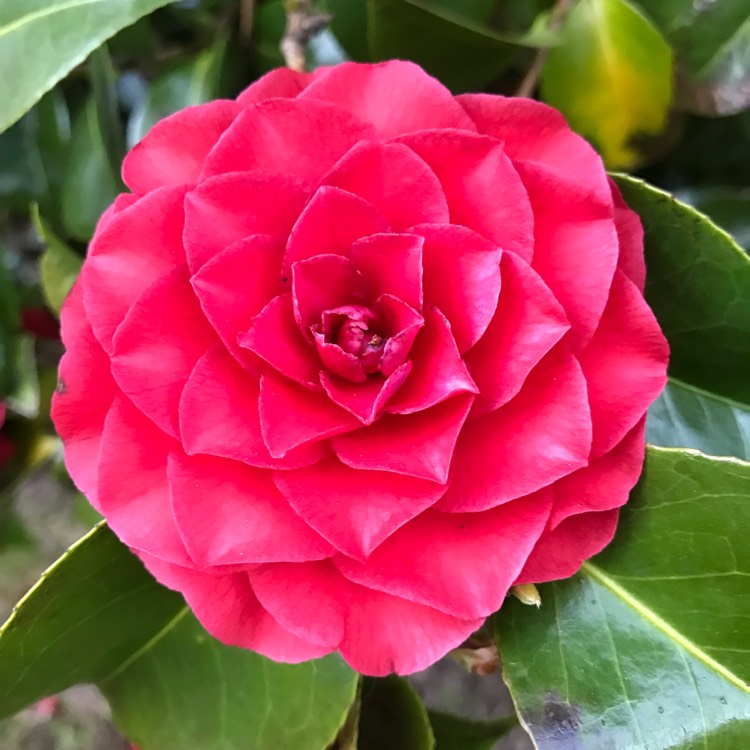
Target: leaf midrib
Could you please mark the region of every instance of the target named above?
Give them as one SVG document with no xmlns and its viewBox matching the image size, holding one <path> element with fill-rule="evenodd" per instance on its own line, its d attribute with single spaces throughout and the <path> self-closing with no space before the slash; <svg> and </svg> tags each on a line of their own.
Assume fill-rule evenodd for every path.
<svg viewBox="0 0 750 750">
<path fill-rule="evenodd" d="M 696 659 L 745 693 L 750 695 L 750 686 L 734 673 L 711 657 L 707 653 L 677 630 L 649 607 L 633 595 L 626 589 L 593 563 L 587 561 L 583 563 L 581 571 L 616 596 L 658 630 Z"/>
<path fill-rule="evenodd" d="M 668 377 L 669 382 L 679 387 L 692 392 L 702 397 L 722 403 L 729 408 L 741 411 L 750 412 L 750 405 L 738 401 L 729 397 L 706 390 L 697 386 L 693 385 L 673 376 Z"/>
<path fill-rule="evenodd" d="M 27 24 L 32 23 L 40 19 L 54 15 L 58 13 L 88 5 L 100 4 L 107 0 L 68 0 L 70 1 L 53 7 L 43 8 L 25 15 L 0 28 L 0 37 L 4 36 L 13 32 Z"/>
</svg>

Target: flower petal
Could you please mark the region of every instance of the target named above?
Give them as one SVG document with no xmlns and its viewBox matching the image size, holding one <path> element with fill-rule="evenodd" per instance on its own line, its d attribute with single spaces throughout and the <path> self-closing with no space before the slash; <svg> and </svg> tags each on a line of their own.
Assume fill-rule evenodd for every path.
<svg viewBox="0 0 750 750">
<path fill-rule="evenodd" d="M 590 343 L 579 357 L 587 381 L 593 426 L 592 457 L 600 456 L 613 448 L 640 419 L 665 386 L 669 348 L 653 314 L 635 285 L 619 270 L 615 276 L 609 300 L 599 325 Z"/>
<path fill-rule="evenodd" d="M 243 108 L 270 98 L 294 98 L 311 83 L 314 77 L 310 73 L 298 72 L 286 67 L 281 67 L 270 71 L 258 79 L 237 97 L 237 101 Z"/>
<path fill-rule="evenodd" d="M 250 467 L 235 461 L 205 456 L 190 457 L 177 450 L 170 455 L 168 470 L 172 507 L 179 531 L 192 559 L 200 566 L 315 560 L 329 557 L 333 551 L 332 546 L 311 529 L 292 509 L 273 483 L 271 472 Z"/>
<path fill-rule="evenodd" d="M 81 279 L 84 295 L 84 301 L 96 335 L 106 352 L 111 354 L 113 335 L 132 305 L 154 280 L 174 268 L 186 262 L 182 241 L 185 187 L 170 187 L 155 191 L 141 199 L 136 205 L 113 214 L 104 227 L 98 230 L 91 244 L 84 274 Z"/>
<path fill-rule="evenodd" d="M 347 255 L 349 248 L 356 240 L 370 235 L 389 231 L 390 227 L 384 217 L 369 203 L 360 197 L 341 189 L 329 186 L 322 186 L 315 193 L 295 224 L 290 235 L 284 260 L 285 272 L 288 272 L 294 262 L 324 254 Z"/>
<path fill-rule="evenodd" d="M 545 528 L 552 503 L 551 490 L 543 490 L 530 496 L 481 513 L 449 514 L 429 510 L 399 529 L 372 552 L 365 563 L 338 556 L 333 560 L 347 578 L 364 586 L 428 606 L 463 619 L 486 617 L 500 608 L 509 589 L 522 569 L 528 556 Z"/>
<path fill-rule="evenodd" d="M 304 339 L 294 319 L 292 295 L 288 293 L 275 298 L 252 320 L 249 330 L 238 337 L 239 346 L 252 352 L 283 374 L 306 387 L 313 389 L 320 389 L 319 380 L 320 361 L 317 353 L 313 346 Z"/>
<path fill-rule="evenodd" d="M 497 306 L 501 283 L 500 262 L 502 250 L 483 237 L 466 228 L 452 225 L 421 225 L 411 230 L 425 238 L 423 253 L 424 263 L 424 285 L 425 301 L 439 307 L 449 321 L 454 337 L 461 353 L 466 351 L 482 336 L 493 317 Z"/>
<path fill-rule="evenodd" d="M 601 551 L 614 537 L 620 508 L 605 511 L 584 513 L 568 517 L 552 530 L 548 529 L 543 533 L 515 583 L 539 583 L 566 578 L 574 574 L 581 566 L 584 561 Z"/>
<path fill-rule="evenodd" d="M 167 456 L 176 446 L 175 442 L 159 429 L 125 398 L 117 396 L 107 416 L 101 440 L 99 463 L 98 504 L 111 529 L 128 546 L 150 553 L 164 560 L 185 565 L 192 565 L 179 533 L 172 513 L 167 478 Z"/>
<path fill-rule="evenodd" d="M 376 137 L 376 131 L 372 126 L 362 122 L 345 110 L 327 103 L 294 99 L 273 99 L 253 105 L 240 114 L 226 131 L 206 159 L 201 179 L 229 172 L 260 171 L 272 174 L 293 176 L 315 185 L 345 153 L 359 141 Z"/>
<path fill-rule="evenodd" d="M 544 166 L 524 162 L 518 169 L 528 191 L 535 217 L 535 250 L 532 266 L 540 275 L 562 305 L 572 325 L 571 335 L 577 350 L 589 341 L 604 311 L 618 258 L 618 241 L 613 217 L 614 211 L 609 193 L 605 202 L 569 175 L 561 176 Z"/>
<path fill-rule="evenodd" d="M 180 403 L 180 428 L 184 449 L 189 454 L 204 454 L 231 459 L 262 468 L 296 468 L 314 463 L 321 458 L 324 452 L 322 446 L 315 445 L 289 451 L 283 458 L 273 458 L 266 447 L 261 430 L 259 411 L 260 386 L 259 377 L 244 370 L 231 358 L 221 345 L 217 344 L 206 352 L 196 365 L 183 391 Z"/>
<path fill-rule="evenodd" d="M 243 172 L 224 174 L 204 181 L 198 187 L 187 194 L 185 201 L 185 226 L 183 239 L 191 272 L 195 273 L 202 265 L 239 240 L 254 234 L 267 234 L 280 239 L 284 244 L 311 191 L 305 184 L 290 176 Z"/>
<path fill-rule="evenodd" d="M 420 223 L 448 223 L 449 213 L 444 193 L 438 179 L 425 163 L 408 147 L 395 143 L 360 143 L 349 151 L 336 165 L 324 180 L 324 184 L 337 187 L 360 196 L 374 206 L 385 218 L 394 230 L 403 230 Z"/>
<path fill-rule="evenodd" d="M 457 439 L 473 401 L 473 395 L 460 395 L 439 404 L 427 410 L 406 415 L 387 415 L 367 429 L 334 438 L 331 442 L 334 451 L 343 463 L 353 468 L 371 471 L 387 471 L 432 481 L 442 484 L 446 482 Z"/>
<path fill-rule="evenodd" d="M 441 311 L 429 305 L 423 311 L 425 324 L 417 336 L 410 352 L 413 369 L 411 374 L 395 396 L 387 403 L 387 412 L 394 414 L 405 414 L 427 409 L 461 392 L 477 394 L 478 390 L 461 357 L 452 334 L 450 325 Z"/>
<path fill-rule="evenodd" d="M 436 507 L 440 510 L 452 512 L 473 512 L 487 509 L 531 493 L 587 464 L 591 441 L 591 422 L 587 399 L 586 383 L 578 363 L 561 344 L 536 367 L 517 396 L 503 407 L 484 416 L 470 419 L 465 426 L 457 443 L 447 492 Z"/>
<path fill-rule="evenodd" d="M 465 354 L 464 359 L 479 389 L 479 394 L 474 406 L 474 415 L 484 414 L 504 404 L 517 394 L 531 371 L 569 329 L 570 325 L 560 304 L 536 272 L 513 253 L 504 253 L 501 263 L 502 289 L 494 316 L 481 339 Z"/>
<path fill-rule="evenodd" d="M 274 458 L 284 457 L 292 449 L 361 427 L 361 423 L 351 414 L 332 402 L 325 394 L 312 392 L 269 370 L 261 377 L 259 409 L 262 434 L 269 451 Z"/>
<path fill-rule="evenodd" d="M 563 478 L 554 484 L 553 489 L 555 498 L 549 527 L 553 529 L 570 516 L 591 511 L 602 511 L 620 507 L 626 502 L 641 473 L 645 449 L 645 416 L 611 451 L 596 459 L 587 466 Z"/>
<path fill-rule="evenodd" d="M 164 585 L 181 592 L 199 621 L 209 633 L 225 644 L 252 650 L 277 661 L 289 663 L 297 663 L 320 657 L 331 650 L 310 643 L 295 636 L 283 627 L 259 604 L 246 573 L 216 575 L 165 563 L 148 555 L 140 554 L 141 559 L 155 578 Z"/>
<path fill-rule="evenodd" d="M 198 360 L 216 340 L 215 334 L 206 321 L 190 286 L 186 267 L 175 268 L 154 281 L 135 303 L 118 329 L 113 340 L 112 373 L 119 387 L 138 407 L 163 430 L 174 437 L 179 437 L 178 413 L 180 395 Z"/>
<path fill-rule="evenodd" d="M 419 479 L 385 472 L 372 471 L 365 473 L 352 469 L 332 458 L 309 467 L 291 471 L 274 472 L 274 481 L 296 512 L 309 524 L 343 553 L 356 558 L 364 558 L 379 544 L 398 528 L 435 503 L 445 490 L 440 485 Z"/>
<path fill-rule="evenodd" d="M 284 246 L 279 240 L 268 235 L 255 235 L 239 241 L 217 255 L 207 263 L 190 279 L 204 313 L 229 351 L 242 364 L 252 366 L 256 359 L 237 344 L 239 333 L 247 331 L 253 318 L 260 313 L 270 300 L 288 290 L 289 284 L 283 284 L 280 269 Z"/>
<path fill-rule="evenodd" d="M 627 206 L 616 184 L 610 178 L 610 184 L 614 206 L 614 219 L 619 242 L 619 250 L 618 267 L 636 286 L 641 293 L 644 289 L 646 273 L 644 253 L 644 234 L 642 224 L 638 215 Z"/>
<path fill-rule="evenodd" d="M 408 146 L 424 160 L 441 182 L 450 211 L 451 223 L 468 227 L 503 249 L 514 252 L 528 262 L 532 260 L 534 245 L 534 219 L 526 190 L 514 166 L 504 151 L 502 143 L 494 138 L 456 130 L 430 130 L 401 137 L 397 141 Z"/>
<path fill-rule="evenodd" d="M 374 65 L 358 65 L 354 63 L 344 63 L 337 65 L 318 78 L 301 93 L 299 98 L 330 101 L 353 113 L 362 120 L 373 124 L 383 136 L 390 137 L 427 128 L 462 128 L 474 131 L 475 127 L 471 119 L 453 97 L 449 90 L 415 64 L 410 62 L 395 60 Z"/>
<path fill-rule="evenodd" d="M 123 180 L 134 193 L 144 194 L 164 186 L 190 184 L 196 181 L 201 171 L 206 156 L 241 111 L 241 107 L 235 101 L 218 100 L 186 108 L 157 122 L 140 142 L 133 147 L 124 160 L 122 170 Z"/>
</svg>

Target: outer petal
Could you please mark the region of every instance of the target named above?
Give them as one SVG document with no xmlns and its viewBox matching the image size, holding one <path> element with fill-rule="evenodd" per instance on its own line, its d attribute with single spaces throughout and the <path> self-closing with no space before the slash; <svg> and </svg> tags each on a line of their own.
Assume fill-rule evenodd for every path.
<svg viewBox="0 0 750 750">
<path fill-rule="evenodd" d="M 573 341 L 577 347 L 585 345 L 591 338 L 605 307 L 618 258 L 618 242 L 613 217 L 613 206 L 608 192 L 606 200 L 600 200 L 596 194 L 568 176 L 560 176 L 545 167 L 525 162 L 518 167 L 529 194 L 535 217 L 535 249 L 533 266 L 561 303 L 572 326 Z"/>
<path fill-rule="evenodd" d="M 427 511 L 398 530 L 380 545 L 363 564 L 340 555 L 333 560 L 348 579 L 362 585 L 431 607 L 463 619 L 486 617 L 499 609 L 509 589 L 522 569 L 528 556 L 545 528 L 552 503 L 552 492 L 547 489 L 483 513 L 449 514 Z"/>
<path fill-rule="evenodd" d="M 233 124 L 228 128 L 207 158 L 201 175 L 202 179 L 224 173 L 257 170 L 273 174 L 294 176 L 314 185 L 358 141 L 376 137 L 375 129 L 341 108 L 322 102 L 293 99 L 272 99 L 252 106 L 237 117 Z"/>
<path fill-rule="evenodd" d="M 333 551 L 332 546 L 311 529 L 292 509 L 273 483 L 271 472 L 246 466 L 238 462 L 204 456 L 189 457 L 176 450 L 170 456 L 168 470 L 172 507 L 178 528 L 192 559 L 200 566 L 315 560 L 329 557 Z"/>
<path fill-rule="evenodd" d="M 620 443 L 608 453 L 594 460 L 591 464 L 561 479 L 553 485 L 555 499 L 549 526 L 553 529 L 570 516 L 593 511 L 602 511 L 620 507 L 627 502 L 630 492 L 635 485 L 642 470 L 645 448 L 645 416 L 625 437 Z"/>
<path fill-rule="evenodd" d="M 360 421 L 351 414 L 332 402 L 326 395 L 309 391 L 270 370 L 261 377 L 259 410 L 262 435 L 271 455 L 275 458 L 285 457 L 289 451 L 301 446 L 362 427 Z"/>
<path fill-rule="evenodd" d="M 270 565 L 251 572 L 251 580 L 264 604 L 284 626 L 310 640 L 324 641 L 329 644 L 341 638 L 339 649 L 344 658 L 355 670 L 368 675 L 380 676 L 393 672 L 407 674 L 424 669 L 464 640 L 481 625 L 481 620 L 460 620 L 427 607 L 350 583 L 329 563 L 308 563 L 301 566 L 287 565 Z"/>
<path fill-rule="evenodd" d="M 104 227 L 98 230 L 92 242 L 86 264 L 86 272 L 81 278 L 86 306 L 96 335 L 107 353 L 111 353 L 113 334 L 135 301 L 155 279 L 186 261 L 182 241 L 185 187 L 169 187 L 154 192 L 138 201 L 137 205 L 118 211 L 111 216 Z"/>
<path fill-rule="evenodd" d="M 514 252 L 530 263 L 533 253 L 534 219 L 526 190 L 514 166 L 504 151 L 502 143 L 493 138 L 455 130 L 432 130 L 401 137 L 397 141 L 406 144 L 425 161 L 441 182 L 448 204 L 452 223 L 465 226 L 482 235 L 503 249 Z"/>
<path fill-rule="evenodd" d="M 587 464 L 591 441 L 591 425 L 585 381 L 578 362 L 561 345 L 537 366 L 518 395 L 502 408 L 482 417 L 470 419 L 464 428 L 457 443 L 447 493 L 437 506 L 441 510 L 453 512 L 472 512 L 487 509 L 535 491 Z"/>
<path fill-rule="evenodd" d="M 117 331 L 113 343 L 112 372 L 116 382 L 126 395 L 163 430 L 175 437 L 179 437 L 178 414 L 179 400 L 183 389 L 197 361 L 216 340 L 216 336 L 206 321 L 190 286 L 185 266 L 174 269 L 155 281 L 138 299 Z"/>
<path fill-rule="evenodd" d="M 494 316 L 483 336 L 465 355 L 464 359 L 479 389 L 479 394 L 474 406 L 474 415 L 483 414 L 501 406 L 517 394 L 530 372 L 569 329 L 570 325 L 560 304 L 535 271 L 523 261 L 511 253 L 504 253 L 501 264 L 502 290 Z"/>
<path fill-rule="evenodd" d="M 249 330 L 238 337 L 240 347 L 250 350 L 280 372 L 295 381 L 311 389 L 320 389 L 319 376 L 320 362 L 316 351 L 311 344 L 304 339 L 295 321 L 291 293 L 274 298 L 252 321 Z"/>
<path fill-rule="evenodd" d="M 460 351 L 467 351 L 482 335 L 491 321 L 497 307 L 501 284 L 500 262 L 501 250 L 483 237 L 466 228 L 452 225 L 425 225 L 412 228 L 414 232 L 426 238 L 423 252 L 425 301 L 439 307 L 450 322 L 452 331 Z"/>
<path fill-rule="evenodd" d="M 246 89 L 237 97 L 237 101 L 241 106 L 246 107 L 270 98 L 294 98 L 314 79 L 312 74 L 294 71 L 287 67 L 281 67 L 270 71 L 261 77 Z"/>
<path fill-rule="evenodd" d="M 175 442 L 153 424 L 126 399 L 117 396 L 106 419 L 101 441 L 98 494 L 99 506 L 111 529 L 128 546 L 150 553 L 161 559 L 184 565 L 192 565 L 177 529 L 171 509 L 167 479 L 167 455 L 176 446 Z"/>
<path fill-rule="evenodd" d="M 343 63 L 332 68 L 306 88 L 299 99 L 314 99 L 333 102 L 353 113 L 363 121 L 372 123 L 384 136 L 389 137 L 427 128 L 462 128 L 475 131 L 474 124 L 448 90 L 435 79 L 426 74 L 418 65 L 403 61 L 390 61 L 374 65 L 358 65 L 354 63 Z"/>
<path fill-rule="evenodd" d="M 86 318 L 82 302 L 82 284 L 76 283 L 62 311 L 62 331 L 67 350 L 59 365 L 58 386 L 52 402 L 52 416 L 55 426 L 65 445 L 65 464 L 76 485 L 95 506 L 99 506 L 96 496 L 98 477 L 98 462 L 99 450 L 105 418 L 116 393 L 116 388 L 110 373 L 109 361 L 95 337 Z"/>
<path fill-rule="evenodd" d="M 339 459 L 347 465 L 357 469 L 393 472 L 444 484 L 447 480 L 456 441 L 473 402 L 473 394 L 456 396 L 427 410 L 406 415 L 387 415 L 367 429 L 333 438 L 332 445 Z"/>
<path fill-rule="evenodd" d="M 618 262 L 618 266 L 642 293 L 645 285 L 646 272 L 644 255 L 643 228 L 639 216 L 627 206 L 616 184 L 610 178 L 610 184 L 614 206 L 614 216 L 620 250 Z"/>
<path fill-rule="evenodd" d="M 548 105 L 526 98 L 479 94 L 458 95 L 457 100 L 471 117 L 480 132 L 498 139 L 504 143 L 506 153 L 515 161 L 529 161 L 543 164 L 560 175 L 567 175 L 574 181 L 588 186 L 602 198 L 606 197 L 608 190 L 606 173 L 600 157 L 586 140 L 572 131 L 561 113 Z"/>
<path fill-rule="evenodd" d="M 540 538 L 515 584 L 531 582 L 537 583 L 566 578 L 574 574 L 585 560 L 600 552 L 613 539 L 620 509 L 616 508 L 608 511 L 584 513 L 567 518 L 552 530 L 546 530 Z"/>
<path fill-rule="evenodd" d="M 289 288 L 288 277 L 286 285 L 282 280 L 280 268 L 284 245 L 276 238 L 265 235 L 255 235 L 239 241 L 220 253 L 202 267 L 190 280 L 197 295 L 204 313 L 227 348 L 239 362 L 251 367 L 257 364 L 254 357 L 237 344 L 238 335 L 247 330 L 254 316 L 261 312 L 269 301 Z"/>
<path fill-rule="evenodd" d="M 167 564 L 150 556 L 141 554 L 141 559 L 152 574 L 163 584 L 182 593 L 191 609 L 208 632 L 224 643 L 256 651 L 276 661 L 296 663 L 319 657 L 332 650 L 314 645 L 295 636 L 280 626 L 259 603 L 253 591 L 248 578 L 245 573 L 214 575 Z"/>
<path fill-rule="evenodd" d="M 358 196 L 335 187 L 323 186 L 317 190 L 294 226 L 288 243 L 284 263 L 285 271 L 289 270 L 294 262 L 324 254 L 333 254 L 346 255 L 350 246 L 359 239 L 370 235 L 389 231 L 390 226 L 383 216 L 369 203 Z"/>
<path fill-rule="evenodd" d="M 436 502 L 445 489 L 436 483 L 395 474 L 375 471 L 364 472 L 352 469 L 331 458 L 310 467 L 292 471 L 276 472 L 273 480 L 298 514 L 323 536 L 345 554 L 357 558 L 364 558 L 379 544 L 398 528 Z"/>
<path fill-rule="evenodd" d="M 193 273 L 223 250 L 239 240 L 254 234 L 268 234 L 285 242 L 310 192 L 310 188 L 292 177 L 259 173 L 229 173 L 206 180 L 187 195 L 185 202 L 185 218 L 184 243 L 190 268 Z"/>
<path fill-rule="evenodd" d="M 360 196 L 373 205 L 386 219 L 393 228 L 399 231 L 420 223 L 448 223 L 449 213 L 444 192 L 436 176 L 429 168 L 411 149 L 396 143 L 360 143 L 343 157 L 324 180 L 324 184 L 337 187 Z"/>
<path fill-rule="evenodd" d="M 613 284 L 609 301 L 599 326 L 590 343 L 579 358 L 587 381 L 593 425 L 592 457 L 599 456 L 613 448 L 641 418 L 650 404 L 658 397 L 666 383 L 666 369 L 669 353 L 668 345 L 653 314 L 635 285 L 619 270 Z"/>
<path fill-rule="evenodd" d="M 423 310 L 425 324 L 416 338 L 410 354 L 414 369 L 404 384 L 387 404 L 387 411 L 394 414 L 405 414 L 427 409 L 459 393 L 478 393 L 477 388 L 461 357 L 452 334 L 450 325 L 441 311 L 430 306 Z"/>
<path fill-rule="evenodd" d="M 241 107 L 234 101 L 218 100 L 205 104 L 186 108 L 158 122 L 149 132 L 129 153 L 123 162 L 122 173 L 123 180 L 133 192 L 143 194 L 161 187 L 194 183 L 200 174 L 205 158 L 227 128 L 241 111 Z"/>
<path fill-rule="evenodd" d="M 231 459 L 261 468 L 296 468 L 314 463 L 324 455 L 324 449 L 320 444 L 290 451 L 284 458 L 272 458 L 262 437 L 259 413 L 260 384 L 258 377 L 240 368 L 219 343 L 206 352 L 196 365 L 184 389 L 180 403 L 180 428 L 183 446 L 188 454 L 205 454 Z"/>
</svg>

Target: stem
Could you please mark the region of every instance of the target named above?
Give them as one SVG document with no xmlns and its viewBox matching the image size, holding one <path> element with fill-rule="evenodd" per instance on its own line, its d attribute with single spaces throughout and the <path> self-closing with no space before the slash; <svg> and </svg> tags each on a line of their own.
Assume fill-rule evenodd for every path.
<svg viewBox="0 0 750 750">
<path fill-rule="evenodd" d="M 240 37 L 246 42 L 250 42 L 254 26 L 255 14 L 255 8 L 256 4 L 255 0 L 241 0 L 239 11 L 239 29 Z"/>
<path fill-rule="evenodd" d="M 533 93 L 537 86 L 549 53 L 549 48 L 542 48 L 537 53 L 531 65 L 526 73 L 517 90 L 515 95 L 521 97 L 530 97 Z M 556 31 L 561 28 L 567 13 L 576 0 L 557 0 L 551 12 L 549 27 L 551 31 Z"/>
<path fill-rule="evenodd" d="M 284 0 L 287 19 L 286 30 L 280 44 L 280 48 L 286 64 L 291 69 L 301 73 L 305 70 L 306 58 L 306 49 L 310 39 L 324 28 L 331 20 L 330 14 L 316 13 L 313 8 L 314 0 Z"/>
</svg>

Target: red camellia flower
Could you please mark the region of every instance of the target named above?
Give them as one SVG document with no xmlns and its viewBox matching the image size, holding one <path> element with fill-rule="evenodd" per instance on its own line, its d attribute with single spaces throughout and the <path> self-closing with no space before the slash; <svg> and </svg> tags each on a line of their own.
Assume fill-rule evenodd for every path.
<svg viewBox="0 0 750 750">
<path fill-rule="evenodd" d="M 410 62 L 376 65 L 346 64 L 304 75 L 285 69 L 270 72 L 233 101 L 217 101 L 183 111 L 157 124 L 124 160 L 123 176 L 132 193 L 120 196 L 100 221 L 80 278 L 62 314 L 65 355 L 54 413 L 72 476 L 117 534 L 164 585 L 180 591 L 204 626 L 220 639 L 290 663 L 338 651 L 354 669 L 373 675 L 419 671 L 459 644 L 499 608 L 512 584 L 565 578 L 612 539 L 618 514 L 640 472 L 644 448 L 644 413 L 664 385 L 668 347 L 642 295 L 644 268 L 641 226 L 607 177 L 599 157 L 556 111 L 531 100 L 485 95 L 455 96 Z"/>
</svg>

